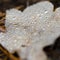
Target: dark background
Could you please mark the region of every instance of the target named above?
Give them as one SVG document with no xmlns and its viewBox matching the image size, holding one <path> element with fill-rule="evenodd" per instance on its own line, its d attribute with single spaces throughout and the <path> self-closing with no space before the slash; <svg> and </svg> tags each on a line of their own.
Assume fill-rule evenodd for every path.
<svg viewBox="0 0 60 60">
<path fill-rule="evenodd" d="M 8 9 L 15 8 L 19 10 L 23 11 L 26 7 L 41 1 L 46 1 L 44 0 L 0 0 L 0 32 L 5 32 L 6 31 L 5 22 L 6 10 Z M 60 0 L 46 0 L 52 2 L 54 5 L 54 9 L 55 9 L 60 6 Z M 1 53 L 3 51 L 4 52 L 5 50 L 8 51 L 5 49 L 0 45 L 0 51 Z M 18 57 L 18 54 L 16 52 L 12 55 L 14 55 L 14 57 L 13 56 L 14 60 L 16 59 L 14 58 L 15 57 L 19 58 Z M 0 52 L 0 55 L 0 60 L 3 60 L 1 57 L 4 57 L 5 59 L 5 56 L 2 56 Z M 53 57 L 56 57 L 54 54 Z M 1 50 L 2 47 L 3 50 Z M 53 54 L 55 53 L 54 51 Z M 6 53 L 2 53 L 4 54 Z M 6 54 L 8 55 L 8 53 Z M 51 54 L 50 52 L 49 54 Z M 58 54 L 57 53 L 57 55 L 58 55 Z M 59 54 L 59 56 L 60 56 L 60 55 Z M 10 56 L 8 56 L 8 57 L 9 57 Z M 7 60 L 8 60 L 8 59 L 7 58 Z M 17 59 L 18 60 L 20 59 Z"/>
<path fill-rule="evenodd" d="M 22 10 L 28 6 L 29 6 L 36 3 L 42 1 L 46 1 L 44 0 L 0 0 L 0 11 L 5 11 L 7 9 L 19 7 L 23 6 L 24 8 L 23 9 L 19 8 Z M 55 8 L 59 7 L 60 5 L 60 0 L 46 0 L 52 2 L 54 4 Z"/>
</svg>

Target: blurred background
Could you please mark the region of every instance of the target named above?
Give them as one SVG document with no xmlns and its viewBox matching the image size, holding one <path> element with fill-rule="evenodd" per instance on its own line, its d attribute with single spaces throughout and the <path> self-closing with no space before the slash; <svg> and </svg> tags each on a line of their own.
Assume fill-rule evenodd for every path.
<svg viewBox="0 0 60 60">
<path fill-rule="evenodd" d="M 0 0 L 0 32 L 5 32 L 6 31 L 5 22 L 6 10 L 9 9 L 13 8 L 23 11 L 25 8 L 38 2 L 45 1 L 49 1 L 54 5 L 54 9 L 55 9 L 60 6 L 60 0 Z M 6 51 L 8 50 L 4 49 L 5 48 L 0 45 L 0 60 L 4 60 L 2 59 L 9 60 L 21 60 L 19 59 L 15 59 L 18 58 L 18 54 L 16 52 L 12 54 Z M 10 58 L 11 59 L 6 59 L 6 58 Z M 9 56 L 13 55 L 12 56 L 12 57 Z"/>
<path fill-rule="evenodd" d="M 38 2 L 43 1 L 49 1 L 53 3 L 55 7 L 55 8 L 60 6 L 60 0 L 0 0 L 0 11 L 5 12 L 6 9 L 14 8 L 21 9 L 22 10 L 28 6 L 29 6 Z"/>
</svg>

